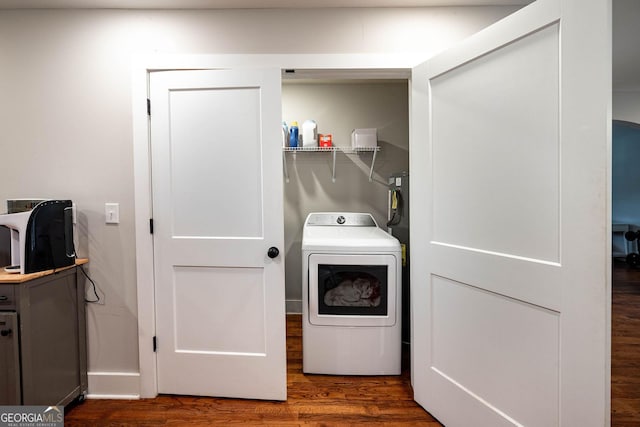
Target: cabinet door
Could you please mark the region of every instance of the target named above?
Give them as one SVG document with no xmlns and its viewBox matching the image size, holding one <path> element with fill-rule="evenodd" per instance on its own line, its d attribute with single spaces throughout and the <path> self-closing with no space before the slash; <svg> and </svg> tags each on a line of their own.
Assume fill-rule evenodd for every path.
<svg viewBox="0 0 640 427">
<path fill-rule="evenodd" d="M 609 412 L 610 256 L 610 216 L 609 212 L 611 59 L 610 1 L 603 0 L 539 0 L 413 70 L 411 157 L 412 185 L 412 225 L 413 381 L 416 400 L 447 426 L 555 426 L 608 425 Z"/>
<path fill-rule="evenodd" d="M 20 284 L 19 308 L 21 327 L 21 352 L 23 405 L 47 405 L 68 403 L 80 394 L 80 368 L 77 289 L 75 268 L 60 273 Z"/>
<path fill-rule="evenodd" d="M 19 341 L 18 336 L 19 330 L 16 312 L 0 312 L 0 405 L 18 405 L 21 403 L 20 398 L 20 373 L 19 350 Z"/>
</svg>

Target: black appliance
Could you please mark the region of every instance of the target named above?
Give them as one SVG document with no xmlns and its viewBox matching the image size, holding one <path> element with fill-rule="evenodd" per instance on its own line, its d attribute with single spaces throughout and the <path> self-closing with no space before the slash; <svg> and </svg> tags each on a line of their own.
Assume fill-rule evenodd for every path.
<svg viewBox="0 0 640 427">
<path fill-rule="evenodd" d="M 0 224 L 9 228 L 11 235 L 11 264 L 20 267 L 20 273 L 24 274 L 70 266 L 75 263 L 75 256 L 73 240 L 72 205 L 72 200 L 47 200 L 39 203 L 29 211 L 0 215 Z"/>
</svg>

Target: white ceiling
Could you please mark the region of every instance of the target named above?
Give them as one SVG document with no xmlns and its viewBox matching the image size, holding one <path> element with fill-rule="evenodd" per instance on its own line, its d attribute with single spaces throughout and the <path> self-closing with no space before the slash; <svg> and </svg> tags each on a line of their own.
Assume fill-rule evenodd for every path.
<svg viewBox="0 0 640 427">
<path fill-rule="evenodd" d="M 236 9 L 253 8 L 257 9 L 274 8 L 321 8 L 344 7 L 414 7 L 437 6 L 476 6 L 499 5 L 526 5 L 534 0 L 0 0 L 0 9 L 51 8 L 107 8 L 130 9 Z"/>
</svg>

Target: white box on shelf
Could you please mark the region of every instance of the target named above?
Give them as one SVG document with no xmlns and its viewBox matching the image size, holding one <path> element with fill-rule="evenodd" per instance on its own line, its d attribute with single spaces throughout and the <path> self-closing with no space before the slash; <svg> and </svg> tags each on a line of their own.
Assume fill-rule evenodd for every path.
<svg viewBox="0 0 640 427">
<path fill-rule="evenodd" d="M 351 137 L 352 147 L 353 149 L 364 148 L 373 148 L 377 147 L 377 128 L 364 128 L 362 129 L 353 129 Z"/>
</svg>

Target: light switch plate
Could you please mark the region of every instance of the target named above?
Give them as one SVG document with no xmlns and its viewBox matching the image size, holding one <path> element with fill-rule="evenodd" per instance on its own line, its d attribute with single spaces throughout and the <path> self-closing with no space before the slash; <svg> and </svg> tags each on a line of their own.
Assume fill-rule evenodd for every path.
<svg viewBox="0 0 640 427">
<path fill-rule="evenodd" d="M 105 222 L 108 224 L 119 224 L 119 203 L 105 203 Z"/>
</svg>

